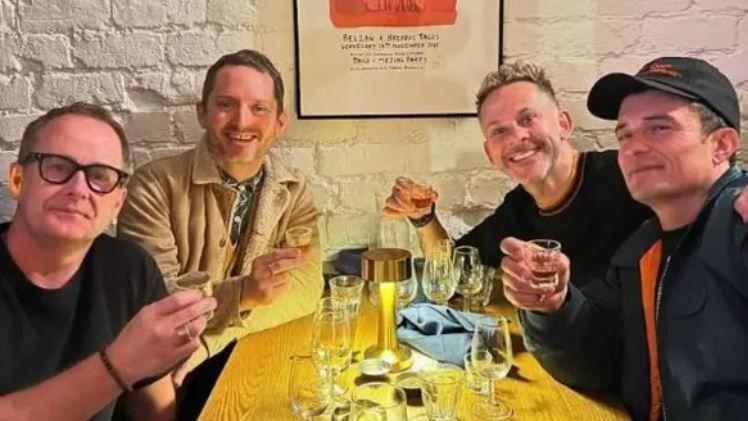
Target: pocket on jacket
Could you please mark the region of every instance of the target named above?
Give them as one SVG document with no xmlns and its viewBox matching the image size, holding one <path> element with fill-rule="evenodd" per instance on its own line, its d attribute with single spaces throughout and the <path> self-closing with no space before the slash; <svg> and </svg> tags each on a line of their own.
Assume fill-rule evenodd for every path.
<svg viewBox="0 0 748 421">
<path fill-rule="evenodd" d="M 686 293 L 670 297 L 669 310 L 670 315 L 677 317 L 687 317 L 699 313 L 705 306 L 707 299 L 707 290 L 702 288 L 689 291 Z"/>
</svg>

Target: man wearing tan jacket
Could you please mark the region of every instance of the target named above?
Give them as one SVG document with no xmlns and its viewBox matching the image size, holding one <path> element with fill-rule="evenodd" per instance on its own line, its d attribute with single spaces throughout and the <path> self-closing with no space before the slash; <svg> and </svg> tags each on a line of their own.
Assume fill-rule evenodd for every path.
<svg viewBox="0 0 748 421">
<path fill-rule="evenodd" d="M 201 100 L 196 106 L 197 117 L 206 134 L 195 148 L 184 153 L 150 162 L 136 171 L 128 187 L 130 193 L 120 215 L 117 228 L 118 236 L 135 240 L 151 253 L 160 267 L 169 289 L 176 275 L 202 270 L 210 274 L 218 307 L 203 336 L 203 346 L 173 374 L 175 383 L 180 384 L 184 376 L 204 360 L 215 355 L 231 344 L 217 360 L 225 361 L 235 341 L 250 333 L 273 327 L 313 312 L 323 288 L 317 219 L 318 215 L 308 183 L 302 176 L 284 166 L 269 150 L 287 128 L 288 118 L 283 109 L 283 82 L 275 66 L 261 53 L 251 50 L 243 50 L 221 57 L 207 72 Z M 298 249 L 284 247 L 284 233 L 291 227 L 307 226 L 313 231 L 310 251 L 302 254 Z M 215 380 L 223 364 L 217 364 L 207 376 Z M 202 376 L 198 370 L 185 380 L 185 386 Z"/>
</svg>

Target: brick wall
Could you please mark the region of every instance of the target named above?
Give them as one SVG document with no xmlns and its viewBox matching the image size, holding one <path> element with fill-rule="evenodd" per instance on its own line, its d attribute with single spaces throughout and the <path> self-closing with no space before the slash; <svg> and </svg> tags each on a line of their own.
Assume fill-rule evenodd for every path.
<svg viewBox="0 0 748 421">
<path fill-rule="evenodd" d="M 49 108 L 76 100 L 96 101 L 114 110 L 125 125 L 132 142 L 136 164 L 190 147 L 201 133 L 193 111 L 206 67 L 223 53 L 246 47 L 262 50 L 276 62 L 293 94 L 293 25 L 290 1 L 266 0 L 0 0 L 0 219 L 9 219 L 14 207 L 6 188 L 8 163 L 12 162 L 25 124 Z M 533 60 L 547 66 L 564 105 L 573 113 L 577 127 L 576 141 L 583 149 L 614 146 L 610 124 L 589 116 L 584 105 L 585 93 L 600 74 L 611 71 L 634 71 L 647 60 L 663 54 L 697 55 L 717 64 L 740 88 L 745 127 L 748 116 L 748 4 L 743 0 L 513 0 L 505 1 L 504 58 Z M 407 174 L 431 181 L 440 192 L 440 213 L 455 233 L 478 222 L 513 184 L 505 177 L 489 168 L 483 155 L 480 133 L 475 119 L 372 120 L 367 121 L 295 121 L 279 145 L 288 162 L 310 176 L 323 217 L 321 223 L 328 254 L 342 247 L 367 243 L 376 229 L 381 204 L 397 174 Z M 286 99 L 293 111 L 295 98 L 290 93 Z"/>
</svg>

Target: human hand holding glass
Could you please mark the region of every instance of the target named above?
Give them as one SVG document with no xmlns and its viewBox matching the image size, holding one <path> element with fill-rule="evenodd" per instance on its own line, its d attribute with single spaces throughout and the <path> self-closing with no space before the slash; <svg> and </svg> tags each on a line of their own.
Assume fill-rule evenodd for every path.
<svg viewBox="0 0 748 421">
<path fill-rule="evenodd" d="M 309 227 L 300 226 L 298 227 L 289 228 L 285 233 L 285 243 L 286 247 L 291 247 L 299 249 L 303 256 L 307 254 L 311 245 L 312 231 Z"/>
<path fill-rule="evenodd" d="M 556 311 L 564 305 L 569 284 L 570 264 L 568 257 L 559 251 L 552 251 L 554 256 L 551 261 L 555 262 L 551 279 L 546 278 L 544 282 L 537 282 L 532 270 L 531 251 L 539 251 L 546 253 L 536 245 L 511 237 L 502 239 L 500 246 L 501 250 L 504 255 L 501 262 L 502 282 L 505 297 L 516 307 L 520 309 L 549 313 Z"/>
<path fill-rule="evenodd" d="M 526 254 L 526 261 L 532 273 L 532 281 L 537 285 L 542 285 L 555 286 L 558 281 L 558 273 L 560 266 L 560 259 L 561 245 L 558 241 L 547 239 L 538 239 L 529 241 L 525 250 Z"/>
<path fill-rule="evenodd" d="M 171 281 L 175 291 L 196 290 L 200 292 L 205 297 L 213 297 L 213 286 L 209 274 L 205 272 L 199 271 L 197 272 L 190 272 L 179 276 L 172 281 Z M 211 319 L 214 313 L 212 310 L 204 314 L 205 320 Z"/>
<path fill-rule="evenodd" d="M 506 377 L 511 368 L 513 359 L 510 333 L 507 319 L 503 317 L 482 317 L 476 325 L 472 341 L 471 354 L 471 360 L 473 367 L 484 377 L 488 379 L 489 385 L 489 402 L 480 401 L 473 405 L 473 414 L 480 419 L 501 420 L 508 419 L 513 415 L 513 411 L 505 404 L 496 399 L 495 382 Z"/>
<path fill-rule="evenodd" d="M 383 212 L 385 216 L 394 217 L 402 217 L 419 218 L 424 216 L 431 212 L 432 206 L 438 197 L 436 190 L 424 183 L 416 183 L 412 179 L 405 177 L 398 177 L 392 189 L 392 193 L 385 201 Z"/>
</svg>

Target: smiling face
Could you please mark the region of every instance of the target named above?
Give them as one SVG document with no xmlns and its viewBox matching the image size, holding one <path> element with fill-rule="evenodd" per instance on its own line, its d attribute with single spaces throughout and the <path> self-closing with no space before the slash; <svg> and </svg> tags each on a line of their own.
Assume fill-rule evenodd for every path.
<svg viewBox="0 0 748 421">
<path fill-rule="evenodd" d="M 635 199 L 649 205 L 677 198 L 705 194 L 714 182 L 729 167 L 728 158 L 731 153 L 718 139 L 726 129 L 718 130 L 708 135 L 703 135 L 701 122 L 698 114 L 685 99 L 659 91 L 651 90 L 627 96 L 623 101 L 620 108 L 616 133 L 620 145 L 619 162 L 628 188 Z"/>
<path fill-rule="evenodd" d="M 126 191 L 122 186 L 107 194 L 98 194 L 90 190 L 82 171 L 78 171 L 65 184 L 53 184 L 43 180 L 39 173 L 39 161 L 32 161 L 22 165 L 18 163 L 11 165 L 9 186 L 11 194 L 18 203 L 13 222 L 33 237 L 43 241 L 88 243 L 103 232 L 118 213 L 126 195 Z M 123 157 L 119 137 L 108 124 L 88 116 L 72 114 L 66 114 L 49 121 L 38 133 L 33 152 L 62 155 L 82 164 L 104 164 L 119 169 L 123 169 Z"/>
<path fill-rule="evenodd" d="M 286 114 L 279 111 L 277 102 L 274 96 L 274 87 L 272 77 L 249 66 L 237 65 L 226 65 L 218 70 L 213 88 L 207 98 L 197 105 L 198 120 L 207 133 L 213 155 L 220 166 L 225 169 L 237 165 L 251 168 L 251 175 L 260 168 L 262 160 L 272 145 L 284 131 L 288 120 Z"/>
<path fill-rule="evenodd" d="M 494 166 L 504 171 L 525 186 L 543 183 L 553 169 L 559 156 L 560 148 L 568 145 L 567 139 L 572 131 L 571 121 L 567 113 L 560 111 L 556 103 L 533 83 L 524 81 L 518 81 L 498 88 L 489 95 L 481 107 L 479 115 L 481 127 L 485 139 L 484 150 Z"/>
</svg>

